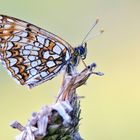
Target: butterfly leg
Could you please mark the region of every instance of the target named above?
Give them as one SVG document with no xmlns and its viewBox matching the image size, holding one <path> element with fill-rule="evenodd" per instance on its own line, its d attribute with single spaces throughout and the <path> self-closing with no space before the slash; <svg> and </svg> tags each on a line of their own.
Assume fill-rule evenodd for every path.
<svg viewBox="0 0 140 140">
<path fill-rule="evenodd" d="M 65 74 L 63 80 L 62 85 L 59 96 L 57 99 L 57 101 L 60 100 L 62 101 L 67 100 L 71 97 L 72 93 L 74 93 L 77 87 L 81 86 L 81 85 L 85 84 L 85 83 L 91 74 L 95 74 L 96 75 L 101 76 L 104 74 L 100 72 L 96 72 L 92 71 L 96 68 L 96 64 L 94 63 L 92 63 L 92 64 L 86 67 L 83 71 L 79 73 L 75 73 L 75 75 L 71 75 L 66 72 L 68 71 L 65 71 Z"/>
</svg>

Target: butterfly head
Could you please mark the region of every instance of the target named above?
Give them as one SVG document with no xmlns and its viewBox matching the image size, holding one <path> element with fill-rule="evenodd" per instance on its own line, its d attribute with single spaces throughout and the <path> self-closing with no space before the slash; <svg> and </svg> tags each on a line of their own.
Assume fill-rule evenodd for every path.
<svg viewBox="0 0 140 140">
<path fill-rule="evenodd" d="M 83 43 L 85 44 L 82 44 L 76 48 L 75 48 L 77 52 L 78 57 L 79 56 L 84 60 L 86 58 L 87 52 L 87 43 Z"/>
<path fill-rule="evenodd" d="M 87 53 L 87 43 L 84 43 L 75 48 L 73 54 L 72 53 L 71 63 L 73 66 L 77 66 L 79 64 L 79 60 L 82 59 L 83 61 L 86 57 Z"/>
</svg>

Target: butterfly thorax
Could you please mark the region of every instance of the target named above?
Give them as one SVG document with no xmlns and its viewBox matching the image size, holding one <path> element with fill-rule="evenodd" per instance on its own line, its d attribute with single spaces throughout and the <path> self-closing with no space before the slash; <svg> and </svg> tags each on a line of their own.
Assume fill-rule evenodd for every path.
<svg viewBox="0 0 140 140">
<path fill-rule="evenodd" d="M 78 65 L 80 61 L 80 59 L 84 60 L 86 58 L 87 52 L 87 47 L 86 49 L 87 44 L 85 44 L 87 43 L 83 44 L 75 48 L 74 49 L 73 53 L 72 53 L 70 61 L 67 68 L 67 73 L 71 74 L 75 72 L 76 68 Z"/>
</svg>

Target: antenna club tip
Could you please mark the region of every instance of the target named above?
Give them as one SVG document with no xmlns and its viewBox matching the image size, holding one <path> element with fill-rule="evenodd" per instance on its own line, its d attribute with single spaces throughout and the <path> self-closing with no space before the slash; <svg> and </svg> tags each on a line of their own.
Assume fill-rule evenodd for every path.
<svg viewBox="0 0 140 140">
<path fill-rule="evenodd" d="M 101 29 L 100 32 L 103 33 L 104 31 L 104 29 Z"/>
</svg>

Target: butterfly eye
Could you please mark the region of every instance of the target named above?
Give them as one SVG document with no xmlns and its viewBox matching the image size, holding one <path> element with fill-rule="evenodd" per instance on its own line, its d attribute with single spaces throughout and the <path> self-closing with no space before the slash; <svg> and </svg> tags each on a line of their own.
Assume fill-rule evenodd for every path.
<svg viewBox="0 0 140 140">
<path fill-rule="evenodd" d="M 87 44 L 86 42 L 83 46 L 84 50 L 84 52 L 82 56 L 82 59 L 85 59 L 87 54 Z"/>
</svg>

